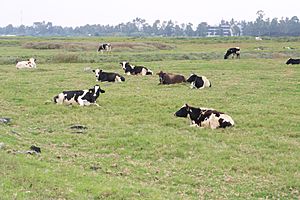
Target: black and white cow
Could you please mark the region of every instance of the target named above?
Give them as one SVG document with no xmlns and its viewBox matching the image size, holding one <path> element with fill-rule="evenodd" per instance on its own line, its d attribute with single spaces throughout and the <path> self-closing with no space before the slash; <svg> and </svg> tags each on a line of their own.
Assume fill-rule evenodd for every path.
<svg viewBox="0 0 300 200">
<path fill-rule="evenodd" d="M 286 63 L 287 65 L 290 64 L 294 65 L 295 64 L 300 64 L 300 59 L 297 59 L 289 58 Z"/>
<path fill-rule="evenodd" d="M 111 44 L 109 43 L 102 43 L 104 44 L 100 44 L 97 51 L 103 53 L 104 51 L 109 52 L 111 52 Z"/>
<path fill-rule="evenodd" d="M 240 58 L 240 47 L 237 47 L 233 48 L 229 48 L 224 56 L 224 59 L 228 59 L 228 58 L 232 53 L 232 57 L 233 59 L 235 55 L 237 57 L 235 58 Z"/>
<path fill-rule="evenodd" d="M 201 89 L 205 87 L 211 87 L 211 84 L 209 80 L 204 76 L 198 76 L 195 74 L 191 74 L 189 78 L 186 81 L 190 83 L 191 83 L 191 88 Z"/>
<path fill-rule="evenodd" d="M 198 127 L 215 129 L 218 128 L 224 128 L 232 126 L 234 126 L 234 122 L 232 118 L 228 115 L 222 112 L 217 111 L 213 109 L 207 108 L 198 108 L 192 107 L 187 104 L 184 104 L 174 115 L 178 117 L 189 117 L 192 123 L 192 126 L 196 126 Z"/>
<path fill-rule="evenodd" d="M 129 62 L 123 61 L 124 62 L 120 62 L 120 64 L 125 73 L 125 74 L 130 75 L 151 75 L 154 73 L 151 70 L 143 66 L 138 66 L 130 65 Z"/>
<path fill-rule="evenodd" d="M 96 81 L 100 81 L 102 82 L 106 81 L 111 82 L 120 82 L 125 81 L 125 78 L 117 73 L 111 72 L 103 72 L 103 70 L 97 69 L 95 70 L 91 70 L 95 73 L 96 77 Z"/>
<path fill-rule="evenodd" d="M 84 90 L 64 91 L 53 98 L 55 104 L 65 104 L 67 105 L 78 104 L 81 106 L 88 106 L 92 104 L 99 106 L 96 102 L 97 98 L 99 97 L 100 93 L 105 93 L 105 91 L 101 89 L 99 85 L 95 85 L 93 88 L 85 90 Z"/>
</svg>

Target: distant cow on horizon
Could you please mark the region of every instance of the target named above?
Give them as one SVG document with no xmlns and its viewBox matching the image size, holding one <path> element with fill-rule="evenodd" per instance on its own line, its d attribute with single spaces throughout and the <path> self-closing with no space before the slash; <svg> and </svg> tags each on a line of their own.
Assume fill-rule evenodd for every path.
<svg viewBox="0 0 300 200">
<path fill-rule="evenodd" d="M 111 44 L 109 43 L 102 43 L 104 44 L 100 44 L 98 48 L 97 52 L 99 52 L 103 53 L 104 51 L 109 52 L 111 52 Z"/>
<path fill-rule="evenodd" d="M 224 56 L 224 59 L 228 59 L 228 58 L 231 54 L 233 59 L 235 55 L 237 57 L 235 58 L 240 58 L 240 47 L 236 47 L 232 48 L 229 48 Z"/>
</svg>

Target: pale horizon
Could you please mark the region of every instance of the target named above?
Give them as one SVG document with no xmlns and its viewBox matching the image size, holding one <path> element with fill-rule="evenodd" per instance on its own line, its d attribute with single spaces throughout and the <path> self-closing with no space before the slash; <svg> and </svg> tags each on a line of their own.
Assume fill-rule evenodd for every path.
<svg viewBox="0 0 300 200">
<path fill-rule="evenodd" d="M 78 1 L 64 0 L 60 1 L 56 0 L 47 0 L 43 1 L 33 0 L 27 0 L 25 1 L 17 0 L 6 1 L 1 7 L 0 18 L 0 26 L 4 27 L 10 24 L 17 26 L 23 25 L 30 26 L 35 22 L 52 22 L 54 26 L 72 27 L 97 24 L 106 25 L 116 25 L 123 23 L 130 22 L 137 17 L 146 20 L 151 26 L 155 20 L 166 21 L 172 20 L 174 22 L 179 24 L 186 23 L 191 23 L 195 26 L 202 22 L 206 22 L 210 25 L 218 25 L 222 20 L 229 21 L 233 18 L 236 21 L 255 21 L 257 11 L 262 10 L 265 14 L 264 18 L 279 18 L 290 18 L 294 16 L 298 17 L 300 1 L 293 0 L 289 0 L 279 3 L 270 0 L 264 1 L 258 1 L 258 0 L 229 2 L 218 0 L 201 2 L 198 0 L 187 0 L 183 2 L 173 1 L 168 0 L 164 1 L 153 0 L 144 2 L 135 0 L 131 0 L 123 1 L 113 0 L 102 2 L 95 0 Z"/>
</svg>

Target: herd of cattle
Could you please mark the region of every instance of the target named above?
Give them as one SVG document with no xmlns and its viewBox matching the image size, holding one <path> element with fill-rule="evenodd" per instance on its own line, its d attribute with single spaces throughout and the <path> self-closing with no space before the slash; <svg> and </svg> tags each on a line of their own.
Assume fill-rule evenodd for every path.
<svg viewBox="0 0 300 200">
<path fill-rule="evenodd" d="M 210 128 L 212 129 L 229 127 L 234 125 L 233 119 L 228 115 L 211 108 L 196 108 L 186 104 L 173 114 L 177 117 L 188 117 L 191 121 L 191 126 L 204 127 Z M 99 106 L 96 102 L 101 93 L 105 93 L 105 90 L 101 89 L 97 83 L 93 88 L 84 90 L 63 91 L 53 98 L 54 103 L 59 104 L 64 104 L 68 105 L 77 104 L 84 106 L 94 105 Z M 178 74 L 168 73 L 161 71 L 155 75 L 159 75 L 159 84 L 174 84 L 188 82 L 191 86 L 191 88 L 201 89 L 212 86 L 210 81 L 204 76 L 199 76 L 195 74 L 191 74 L 187 80 L 183 75 Z M 96 69 L 91 71 L 95 73 L 96 81 L 105 82 L 124 82 L 126 77 L 114 72 L 105 72 L 101 69 Z M 136 66 L 132 65 L 128 62 L 125 61 L 120 63 L 125 75 L 140 75 L 144 76 L 149 75 L 153 75 L 152 71 L 146 67 L 142 66 Z M 16 67 L 17 69 L 26 68 L 36 68 L 35 58 L 31 58 L 27 61 L 21 61 L 17 62 Z M 228 59 L 229 56 L 240 58 L 240 50 L 239 46 L 234 48 L 229 48 L 225 54 L 223 59 Z M 111 52 L 111 45 L 107 43 L 99 45 L 98 52 L 102 53 L 104 51 Z M 285 64 L 300 64 L 300 59 L 294 59 L 290 58 Z"/>
</svg>

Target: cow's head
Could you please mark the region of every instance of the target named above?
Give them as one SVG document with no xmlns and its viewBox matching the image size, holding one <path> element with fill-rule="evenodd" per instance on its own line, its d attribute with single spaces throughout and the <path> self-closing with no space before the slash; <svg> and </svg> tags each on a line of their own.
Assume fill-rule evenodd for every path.
<svg viewBox="0 0 300 200">
<path fill-rule="evenodd" d="M 96 77 L 96 80 L 99 81 L 100 74 L 102 73 L 102 70 L 98 69 L 94 70 L 91 71 L 94 72 Z"/>
<path fill-rule="evenodd" d="M 197 77 L 197 75 L 195 74 L 191 74 L 189 78 L 188 77 L 187 82 L 189 82 L 190 83 L 195 81 Z"/>
<path fill-rule="evenodd" d="M 174 113 L 174 116 L 179 117 L 187 117 L 188 115 L 188 108 L 189 108 L 188 104 L 184 104 L 179 110 Z"/>
<path fill-rule="evenodd" d="M 159 76 L 159 77 L 163 77 L 165 73 L 162 71 L 161 71 L 158 73 L 155 74 Z"/>
<path fill-rule="evenodd" d="M 32 58 L 29 58 L 28 61 L 32 63 L 35 63 L 36 59 Z"/>
<path fill-rule="evenodd" d="M 93 96 L 95 99 L 95 100 L 99 97 L 100 93 L 105 93 L 105 90 L 102 90 L 99 85 L 95 85 L 93 88 L 89 89 L 89 91 Z"/>
<path fill-rule="evenodd" d="M 125 61 L 121 62 L 120 63 L 120 64 L 123 70 L 125 70 L 127 66 L 128 67 L 129 66 L 129 62 Z"/>
<path fill-rule="evenodd" d="M 288 66 L 288 64 L 292 64 L 292 58 L 289 58 L 286 63 Z"/>
<path fill-rule="evenodd" d="M 162 84 L 164 79 L 165 73 L 162 71 L 161 71 L 158 73 L 155 74 L 159 76 L 160 85 L 161 84 Z"/>
<path fill-rule="evenodd" d="M 203 110 L 201 108 L 197 108 L 187 105 L 189 104 L 184 104 L 174 115 L 178 117 L 188 117 L 193 121 L 197 120 L 201 114 Z"/>
</svg>

